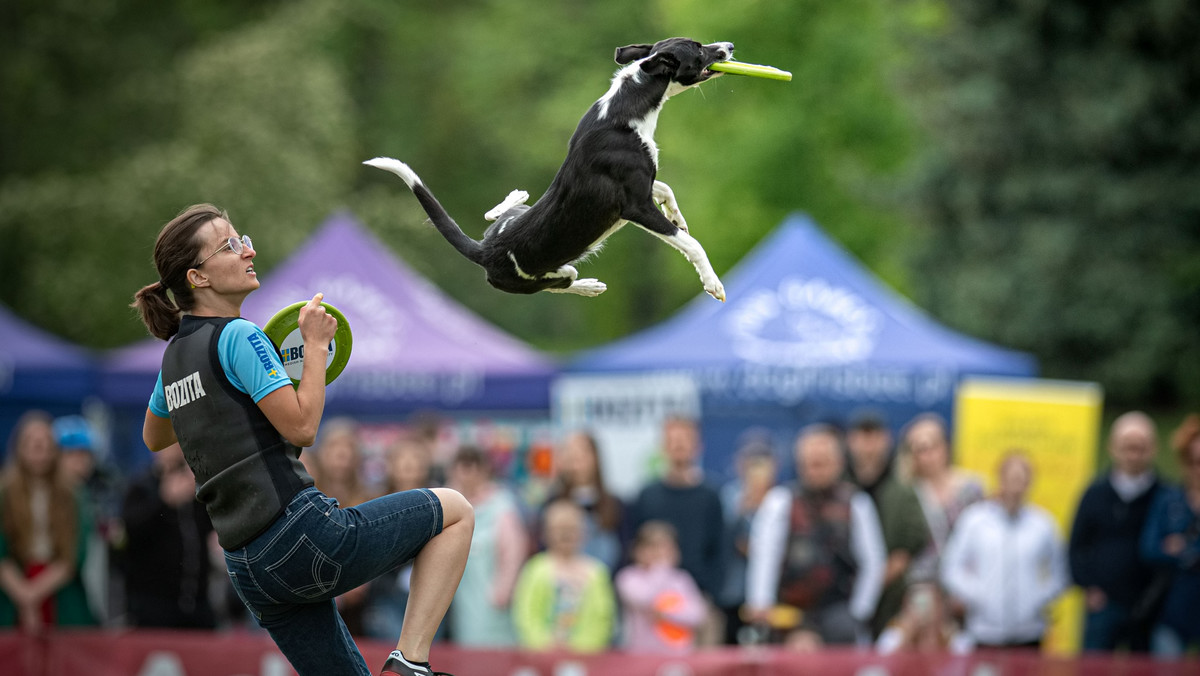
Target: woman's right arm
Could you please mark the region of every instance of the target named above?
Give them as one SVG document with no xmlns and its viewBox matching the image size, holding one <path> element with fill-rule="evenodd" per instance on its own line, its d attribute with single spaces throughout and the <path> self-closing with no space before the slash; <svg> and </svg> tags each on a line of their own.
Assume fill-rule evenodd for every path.
<svg viewBox="0 0 1200 676">
<path fill-rule="evenodd" d="M 151 409 L 147 407 L 143 429 L 143 439 L 147 447 L 152 451 L 159 451 L 178 442 L 174 429 L 169 418 L 162 418 L 155 414 Z"/>
<path fill-rule="evenodd" d="M 311 447 L 314 443 L 323 412 L 325 400 L 325 359 L 305 359 L 300 384 L 294 389 L 290 387 L 280 387 L 258 401 L 258 405 L 270 422 L 287 441 L 298 447 Z M 326 312 L 320 303 L 324 294 L 318 293 L 300 311 L 299 324 L 306 355 L 325 354 L 337 328 L 337 320 Z"/>
</svg>

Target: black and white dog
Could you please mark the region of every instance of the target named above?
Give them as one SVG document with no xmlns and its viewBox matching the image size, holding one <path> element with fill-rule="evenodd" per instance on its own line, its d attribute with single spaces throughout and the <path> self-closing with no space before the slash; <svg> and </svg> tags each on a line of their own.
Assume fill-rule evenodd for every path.
<svg viewBox="0 0 1200 676">
<path fill-rule="evenodd" d="M 584 115 L 569 143 L 568 154 L 548 190 L 534 205 L 527 207 L 528 193 L 517 190 L 484 216 L 491 222 L 481 242 L 466 236 L 415 173 L 405 163 L 389 158 L 375 158 L 364 163 L 399 175 L 411 189 L 437 229 L 463 256 L 485 268 L 490 285 L 510 293 L 532 293 L 543 290 L 594 296 L 606 291 L 606 285 L 595 279 L 579 279 L 572 264 L 596 250 L 605 239 L 628 222 L 635 223 L 679 250 L 696 267 L 706 292 L 724 302 L 725 292 L 700 243 L 690 235 L 671 188 L 656 179 L 658 152 L 653 136 L 659 114 L 667 98 L 721 74 L 707 69 L 711 64 L 731 59 L 734 45 L 726 42 L 703 45 L 687 38 L 671 38 L 657 43 L 626 46 L 616 50 L 615 62 L 626 65 L 615 74 L 609 89 Z"/>
</svg>

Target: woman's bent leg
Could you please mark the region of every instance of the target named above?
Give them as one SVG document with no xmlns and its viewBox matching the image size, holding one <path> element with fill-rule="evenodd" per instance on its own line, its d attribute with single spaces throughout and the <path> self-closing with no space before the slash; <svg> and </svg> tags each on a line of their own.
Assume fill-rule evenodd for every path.
<svg viewBox="0 0 1200 676">
<path fill-rule="evenodd" d="M 297 605 L 289 613 L 275 617 L 264 617 L 259 621 L 300 676 L 371 676 L 371 672 L 339 614 L 334 599 L 322 602 Z"/>
<path fill-rule="evenodd" d="M 474 514 L 472 506 L 460 493 L 451 489 L 434 487 L 433 491 L 442 504 L 443 526 L 441 533 L 429 540 L 414 560 L 408 601 L 397 647 L 410 661 L 427 662 L 429 650 L 435 634 L 453 598 L 464 570 L 474 528 Z"/>
</svg>

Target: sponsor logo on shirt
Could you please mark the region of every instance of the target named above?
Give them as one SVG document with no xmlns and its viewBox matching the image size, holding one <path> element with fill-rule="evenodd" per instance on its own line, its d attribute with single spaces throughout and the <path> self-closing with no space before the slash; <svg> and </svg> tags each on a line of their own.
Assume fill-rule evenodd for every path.
<svg viewBox="0 0 1200 676">
<path fill-rule="evenodd" d="M 164 393 L 167 404 L 168 411 L 173 411 L 206 395 L 201 381 L 199 372 L 197 371 L 164 387 Z"/>
<path fill-rule="evenodd" d="M 259 334 L 253 333 L 247 338 L 263 366 L 269 376 L 276 377 L 278 373 L 270 357 L 270 353 Z"/>
</svg>

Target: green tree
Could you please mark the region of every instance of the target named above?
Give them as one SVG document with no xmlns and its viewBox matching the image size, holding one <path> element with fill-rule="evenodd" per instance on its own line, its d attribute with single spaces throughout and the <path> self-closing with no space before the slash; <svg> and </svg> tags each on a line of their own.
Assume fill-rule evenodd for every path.
<svg viewBox="0 0 1200 676">
<path fill-rule="evenodd" d="M 914 277 L 922 303 L 953 325 L 1039 355 L 1045 375 L 1098 380 L 1116 400 L 1141 405 L 1200 398 L 1200 190 L 1200 87 L 1200 7 L 1189 0 L 1016 2 L 950 0 L 934 5 L 940 28 L 918 44 L 908 87 L 934 140 L 912 183 L 912 198 L 926 227 Z"/>
<path fill-rule="evenodd" d="M 581 273 L 608 281 L 610 291 L 593 300 L 556 295 L 512 296 L 490 289 L 479 269 L 457 256 L 430 226 L 412 196 L 395 178 L 358 164 L 375 155 L 395 156 L 413 165 L 472 237 L 484 231 L 483 213 L 516 187 L 539 197 L 557 170 L 579 117 L 608 86 L 615 47 L 675 35 L 736 42 L 740 59 L 790 68 L 797 76 L 789 85 L 729 75 L 670 101 L 658 127 L 662 172 L 719 272 L 725 272 L 792 210 L 806 210 L 868 262 L 900 285 L 905 279 L 895 243 L 908 237 L 903 217 L 886 204 L 887 191 L 914 145 L 911 122 L 891 91 L 891 64 L 899 50 L 892 4 L 879 0 L 711 5 L 688 0 L 543 3 L 530 0 L 470 0 L 462 3 L 310 0 L 230 5 L 203 0 L 87 5 L 19 1 L 5 7 L 15 19 L 0 32 L 0 86 L 18 95 L 0 101 L 0 240 L 0 300 L 39 325 L 98 348 L 118 345 L 145 335 L 126 305 L 135 289 L 153 280 L 150 247 L 159 226 L 188 204 L 206 200 L 228 208 L 236 224 L 259 243 L 258 270 L 264 279 L 331 211 L 346 205 L 395 252 L 457 299 L 507 330 L 546 349 L 561 351 L 599 344 L 661 319 L 701 292 L 695 273 L 682 256 L 635 227 L 612 237 L 603 254 L 581 265 Z"/>
</svg>

